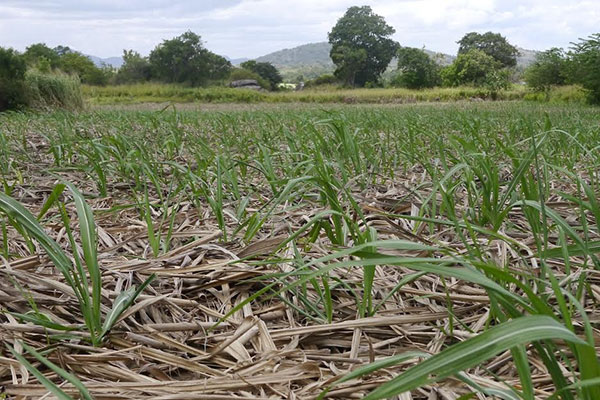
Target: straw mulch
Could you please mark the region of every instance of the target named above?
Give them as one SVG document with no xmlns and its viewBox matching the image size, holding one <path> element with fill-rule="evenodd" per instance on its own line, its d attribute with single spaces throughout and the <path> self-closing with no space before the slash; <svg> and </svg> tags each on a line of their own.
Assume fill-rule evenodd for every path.
<svg viewBox="0 0 600 400">
<path fill-rule="evenodd" d="M 374 317 L 358 318 L 355 295 L 340 285 L 333 290 L 334 306 L 333 323 L 317 323 L 293 309 L 305 307 L 291 291 L 275 297 L 262 296 L 219 324 L 215 324 L 231 309 L 267 284 L 256 278 L 269 273 L 291 271 L 292 263 L 270 263 L 271 251 L 322 209 L 282 207 L 249 246 L 236 239 L 225 242 L 208 208 L 201 215 L 188 203 L 179 204 L 171 250 L 155 258 L 149 247 L 146 227 L 136 211 L 102 212 L 120 203 L 120 187 L 114 186 L 110 198 L 90 200 L 98 227 L 100 263 L 103 269 L 104 312 L 119 292 L 143 281 L 152 272 L 159 276 L 116 326 L 103 348 L 94 348 L 85 343 L 86 332 L 73 332 L 74 337 L 59 341 L 49 339 L 59 332 L 20 322 L 5 312 L 0 318 L 0 340 L 14 344 L 18 338 L 47 353 L 50 360 L 78 376 L 96 399 L 312 399 L 336 380 L 361 365 L 407 351 L 420 350 L 435 354 L 447 346 L 484 330 L 489 316 L 489 299 L 482 288 L 428 274 L 405 285 L 382 306 Z M 9 229 L 10 252 L 22 255 L 0 264 L 0 309 L 23 313 L 31 309 L 29 302 L 33 300 L 42 312 L 58 323 L 80 326 L 83 322 L 73 293 L 43 253 L 30 254 L 21 236 Z M 420 204 L 405 188 L 415 184 L 416 175 L 387 188 L 355 194 L 378 237 L 406 239 L 421 243 L 442 243 L 463 251 L 451 228 L 438 227 L 433 234 L 423 230 L 414 235 L 408 221 L 385 218 L 383 212 L 415 214 Z M 17 363 L 3 345 L 0 356 L 0 386 L 9 399 L 50 399 L 48 391 L 24 368 Z M 420 360 L 413 360 L 334 387 L 327 396 L 335 398 L 359 398 Z M 502 387 L 501 380 L 518 386 L 518 376 L 508 351 L 480 367 L 467 372 L 473 380 L 488 387 Z M 403 395 L 402 399 L 455 399 L 470 390 L 455 378 L 450 380 Z M 413 271 L 400 267 L 378 266 L 375 279 L 375 303 L 379 303 L 399 281 Z M 51 183 L 41 181 L 15 190 L 13 195 L 36 214 L 53 187 Z M 502 242 L 482 240 L 481 244 L 502 265 L 509 260 L 517 269 L 523 258 Z M 534 352 L 529 355 L 538 396 L 544 397 L 553 392 L 551 378 Z M 360 287 L 362 269 L 354 268 L 331 271 L 331 279 L 338 278 L 352 287 Z M 306 259 L 316 258 L 333 251 L 324 236 L 309 248 L 301 248 Z M 58 222 L 46 225 L 48 232 L 66 249 L 69 243 L 63 226 Z M 62 383 L 62 379 L 39 363 L 35 363 L 53 382 Z M 294 258 L 291 245 L 277 254 L 279 258 Z M 514 234 L 526 250 L 534 242 Z M 78 393 L 69 383 L 61 388 L 76 398 Z M 317 302 L 317 295 L 309 285 L 306 296 Z M 599 287 L 591 282 L 592 294 L 600 296 Z M 74 210 L 69 204 L 76 235 L 77 227 Z M 514 219 L 523 218 L 515 212 Z M 231 229 L 236 223 L 230 218 Z"/>
</svg>

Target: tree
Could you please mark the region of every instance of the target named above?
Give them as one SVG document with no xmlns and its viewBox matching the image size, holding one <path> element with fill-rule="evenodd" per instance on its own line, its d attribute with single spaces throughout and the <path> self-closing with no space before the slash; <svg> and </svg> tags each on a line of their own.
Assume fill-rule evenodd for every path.
<svg viewBox="0 0 600 400">
<path fill-rule="evenodd" d="M 149 60 L 152 70 L 152 75 L 163 81 L 173 83 L 187 83 L 194 86 L 206 84 L 210 80 L 224 79 L 229 75 L 231 68 L 231 63 L 224 58 L 215 54 L 204 48 L 200 36 L 188 30 L 184 34 L 172 39 L 163 41 L 150 53 Z"/>
<path fill-rule="evenodd" d="M 466 53 L 459 54 L 453 64 L 445 68 L 441 72 L 442 80 L 445 86 L 471 85 L 488 89 L 492 97 L 496 96 L 498 90 L 507 88 L 509 85 L 509 70 L 505 68 L 501 68 L 501 64 L 492 57 L 480 50 L 476 49 L 472 49 Z"/>
<path fill-rule="evenodd" d="M 147 57 L 142 57 L 139 53 L 132 50 L 123 50 L 123 65 L 121 66 L 116 74 L 115 79 L 116 83 L 120 84 L 129 83 L 135 83 L 148 81 L 151 77 L 151 67 Z"/>
<path fill-rule="evenodd" d="M 41 70 L 45 70 L 46 63 L 50 69 L 57 69 L 60 65 L 60 56 L 55 50 L 50 48 L 43 43 L 37 43 L 27 47 L 25 52 L 23 55 L 26 62 L 29 66 L 35 67 Z"/>
<path fill-rule="evenodd" d="M 588 93 L 589 99 L 592 103 L 600 104 L 600 33 L 596 33 L 588 37 L 588 39 L 580 39 L 579 43 L 575 43 L 572 48 L 570 54 L 570 60 L 567 71 L 567 75 L 570 82 L 581 84 Z"/>
<path fill-rule="evenodd" d="M 404 47 L 400 47 L 397 53 L 398 63 L 398 73 L 393 82 L 396 86 L 405 87 L 413 89 L 417 89 L 429 87 L 433 87 L 441 83 L 438 64 L 426 53 L 422 50 L 416 48 Z"/>
<path fill-rule="evenodd" d="M 272 64 L 268 62 L 257 62 L 253 60 L 250 60 L 245 62 L 240 65 L 243 68 L 253 72 L 257 74 L 262 78 L 268 81 L 270 85 L 271 90 L 277 89 L 277 85 L 283 81 L 282 77 L 276 67 Z"/>
<path fill-rule="evenodd" d="M 60 69 L 66 73 L 78 75 L 82 83 L 93 85 L 107 85 L 111 72 L 111 68 L 109 67 L 99 68 L 86 56 L 78 52 L 69 51 L 60 56 Z"/>
<path fill-rule="evenodd" d="M 24 90 L 24 80 L 26 69 L 26 63 L 22 55 L 11 49 L 5 49 L 0 46 L 0 111 L 16 108 L 25 103 Z"/>
<path fill-rule="evenodd" d="M 52 49 L 60 56 L 62 56 L 66 54 L 74 52 L 67 46 L 64 46 L 60 45 Z"/>
<path fill-rule="evenodd" d="M 378 81 L 395 55 L 398 45 L 390 36 L 395 33 L 394 27 L 388 26 L 383 17 L 373 13 L 371 6 L 353 7 L 348 9 L 343 17 L 339 19 L 328 36 L 332 47 L 330 55 L 337 68 L 335 74 L 339 79 L 352 86 L 356 85 L 362 87 L 369 82 L 374 83 Z"/>
<path fill-rule="evenodd" d="M 566 56 L 563 50 L 559 48 L 553 48 L 537 55 L 536 60 L 530 67 L 525 70 L 525 80 L 529 86 L 538 91 L 547 91 L 552 85 L 562 85 L 566 83 L 565 71 L 567 60 Z"/>
<path fill-rule="evenodd" d="M 474 32 L 469 32 L 461 40 L 457 42 L 460 46 L 458 51 L 458 55 L 465 54 L 474 49 L 480 50 L 492 57 L 501 64 L 502 67 L 515 67 L 517 63 L 517 59 L 516 58 L 519 53 L 518 49 L 510 44 L 507 39 L 498 33 L 488 32 L 481 34 Z"/>
</svg>

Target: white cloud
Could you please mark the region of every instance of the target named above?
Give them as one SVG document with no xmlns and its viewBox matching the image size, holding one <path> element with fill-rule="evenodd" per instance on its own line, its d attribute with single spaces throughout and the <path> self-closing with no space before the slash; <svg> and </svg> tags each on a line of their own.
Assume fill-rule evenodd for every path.
<svg viewBox="0 0 600 400">
<path fill-rule="evenodd" d="M 326 40 L 327 33 L 348 7 L 357 4 L 354 0 L 204 0 L 200 2 L 192 0 L 109 0 L 58 0 L 50 1 L 38 0 L 22 1 L 0 0 L 0 46 L 11 46 L 22 50 L 31 43 L 46 42 L 50 45 L 65 44 L 84 52 L 101 56 L 119 55 L 123 48 L 132 48 L 146 54 L 161 40 L 175 36 L 189 29 L 201 34 L 210 49 L 232 57 L 254 57 L 285 47 L 290 47 L 304 43 Z M 526 48 L 543 49 L 555 46 L 567 46 L 571 42 L 600 30 L 600 0 L 452 0 L 373 0 L 371 4 L 375 12 L 385 17 L 388 23 L 396 28 L 395 38 L 403 44 L 453 53 L 457 47 L 456 42 L 465 32 L 490 30 L 502 33 L 513 43 Z"/>
</svg>

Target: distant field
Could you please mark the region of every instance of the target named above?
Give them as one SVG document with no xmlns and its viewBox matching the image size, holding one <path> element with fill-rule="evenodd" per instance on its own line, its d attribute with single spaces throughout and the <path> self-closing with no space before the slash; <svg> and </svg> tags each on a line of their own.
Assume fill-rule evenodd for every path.
<svg viewBox="0 0 600 400">
<path fill-rule="evenodd" d="M 486 99 L 491 96 L 485 89 L 465 87 L 455 88 L 440 88 L 420 90 L 396 89 L 338 89 L 329 87 L 317 89 L 308 89 L 297 92 L 278 92 L 272 93 L 226 88 L 188 88 L 176 85 L 156 84 L 140 84 L 102 87 L 92 86 L 83 86 L 84 95 L 90 104 L 131 104 L 151 102 L 165 102 L 186 103 L 190 102 L 209 103 L 320 103 L 365 104 L 406 103 L 425 102 L 443 102 L 476 99 Z M 583 103 L 585 97 L 582 91 L 575 87 L 563 87 L 555 89 L 547 95 L 533 93 L 521 86 L 515 86 L 514 89 L 499 92 L 496 100 L 530 100 L 560 102 Z"/>
<path fill-rule="evenodd" d="M 423 91 L 373 90 L 261 94 L 222 90 L 183 89 L 166 86 L 85 88 L 93 108 L 78 113 L 0 113 L 0 338 L 21 345 L 4 348 L 0 361 L 0 398 L 42 399 L 52 389 L 74 398 L 121 399 L 182 399 L 193 398 L 314 399 L 319 396 L 342 399 L 547 399 L 600 399 L 599 326 L 600 304 L 600 108 L 516 101 L 425 104 L 325 104 L 352 97 L 365 102 L 424 101 L 466 99 L 477 94 L 459 89 Z M 139 104 L 143 102 L 243 102 L 244 95 L 257 104 Z M 276 100 L 284 102 L 314 101 L 322 104 L 259 104 Z M 149 282 L 135 301 L 134 288 Z M 525 97 L 523 90 L 505 96 Z"/>
</svg>

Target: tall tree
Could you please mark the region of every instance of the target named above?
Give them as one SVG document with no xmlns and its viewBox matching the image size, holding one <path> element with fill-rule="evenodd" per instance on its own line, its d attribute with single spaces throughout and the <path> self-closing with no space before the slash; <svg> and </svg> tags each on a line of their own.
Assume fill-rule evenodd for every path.
<svg viewBox="0 0 600 400">
<path fill-rule="evenodd" d="M 565 84 L 566 80 L 566 72 L 567 60 L 564 51 L 559 48 L 553 48 L 537 55 L 535 62 L 525 70 L 525 80 L 529 86 L 536 90 L 547 91 L 552 86 Z"/>
<path fill-rule="evenodd" d="M 81 53 L 72 51 L 64 52 L 60 57 L 60 69 L 66 73 L 78 75 L 82 83 L 93 85 L 107 85 L 110 74 L 108 68 L 98 68 L 91 59 Z"/>
<path fill-rule="evenodd" d="M 22 55 L 11 49 L 5 49 L 0 46 L 0 111 L 15 108 L 25 103 L 24 92 L 24 80 L 26 68 L 26 63 Z"/>
<path fill-rule="evenodd" d="M 25 53 L 23 54 L 24 58 L 28 65 L 35 67 L 39 67 L 41 63 L 42 64 L 47 63 L 51 69 L 55 69 L 59 67 L 60 63 L 60 55 L 53 49 L 49 48 L 46 44 L 42 43 L 36 43 L 38 44 L 33 44 L 27 47 Z"/>
<path fill-rule="evenodd" d="M 387 24 L 384 18 L 374 13 L 369 6 L 358 7 L 354 6 L 348 9 L 343 17 L 339 19 L 328 36 L 332 47 L 330 55 L 337 68 L 335 74 L 339 79 L 352 86 L 364 86 L 368 82 L 374 83 L 378 81 L 396 53 L 398 44 L 389 37 L 395 33 L 395 29 Z"/>
<path fill-rule="evenodd" d="M 119 69 L 115 77 L 116 83 L 122 84 L 125 83 L 134 83 L 148 81 L 151 76 L 151 69 L 150 64 L 147 58 L 141 56 L 138 52 L 131 50 L 123 50 L 123 64 Z"/>
<path fill-rule="evenodd" d="M 433 87 L 441 83 L 439 74 L 440 68 L 436 62 L 426 53 L 421 49 L 406 47 L 400 47 L 397 53 L 398 63 L 398 74 L 393 82 L 398 86 L 416 89 L 428 87 Z"/>
<path fill-rule="evenodd" d="M 228 76 L 231 69 L 231 63 L 224 58 L 215 54 L 204 48 L 200 36 L 190 31 L 188 31 L 183 34 L 170 40 L 165 40 L 154 49 L 150 54 L 149 59 L 152 69 L 153 76 L 156 76 L 160 80 L 172 83 L 187 83 L 194 86 L 206 84 L 209 80 L 223 79 Z"/>
<path fill-rule="evenodd" d="M 582 39 L 573 45 L 570 55 L 570 60 L 568 68 L 568 78 L 570 82 L 581 84 L 588 93 L 590 101 L 600 105 L 600 32 L 590 36 L 586 39 Z"/>
<path fill-rule="evenodd" d="M 444 68 L 441 73 L 443 82 L 445 86 L 471 85 L 481 87 L 486 87 L 495 92 L 500 89 L 507 87 L 509 83 L 508 78 L 508 74 L 509 70 L 502 68 L 501 64 L 492 57 L 480 50 L 476 49 L 472 49 L 466 53 L 459 54 L 453 64 Z"/>
<path fill-rule="evenodd" d="M 516 66 L 517 62 L 516 58 L 519 53 L 518 49 L 509 43 L 506 38 L 498 33 L 488 32 L 481 34 L 474 32 L 470 32 L 463 36 L 461 40 L 457 42 L 460 46 L 457 54 L 465 54 L 474 49 L 480 50 L 492 57 L 501 64 L 502 67 L 512 67 Z"/>
</svg>

